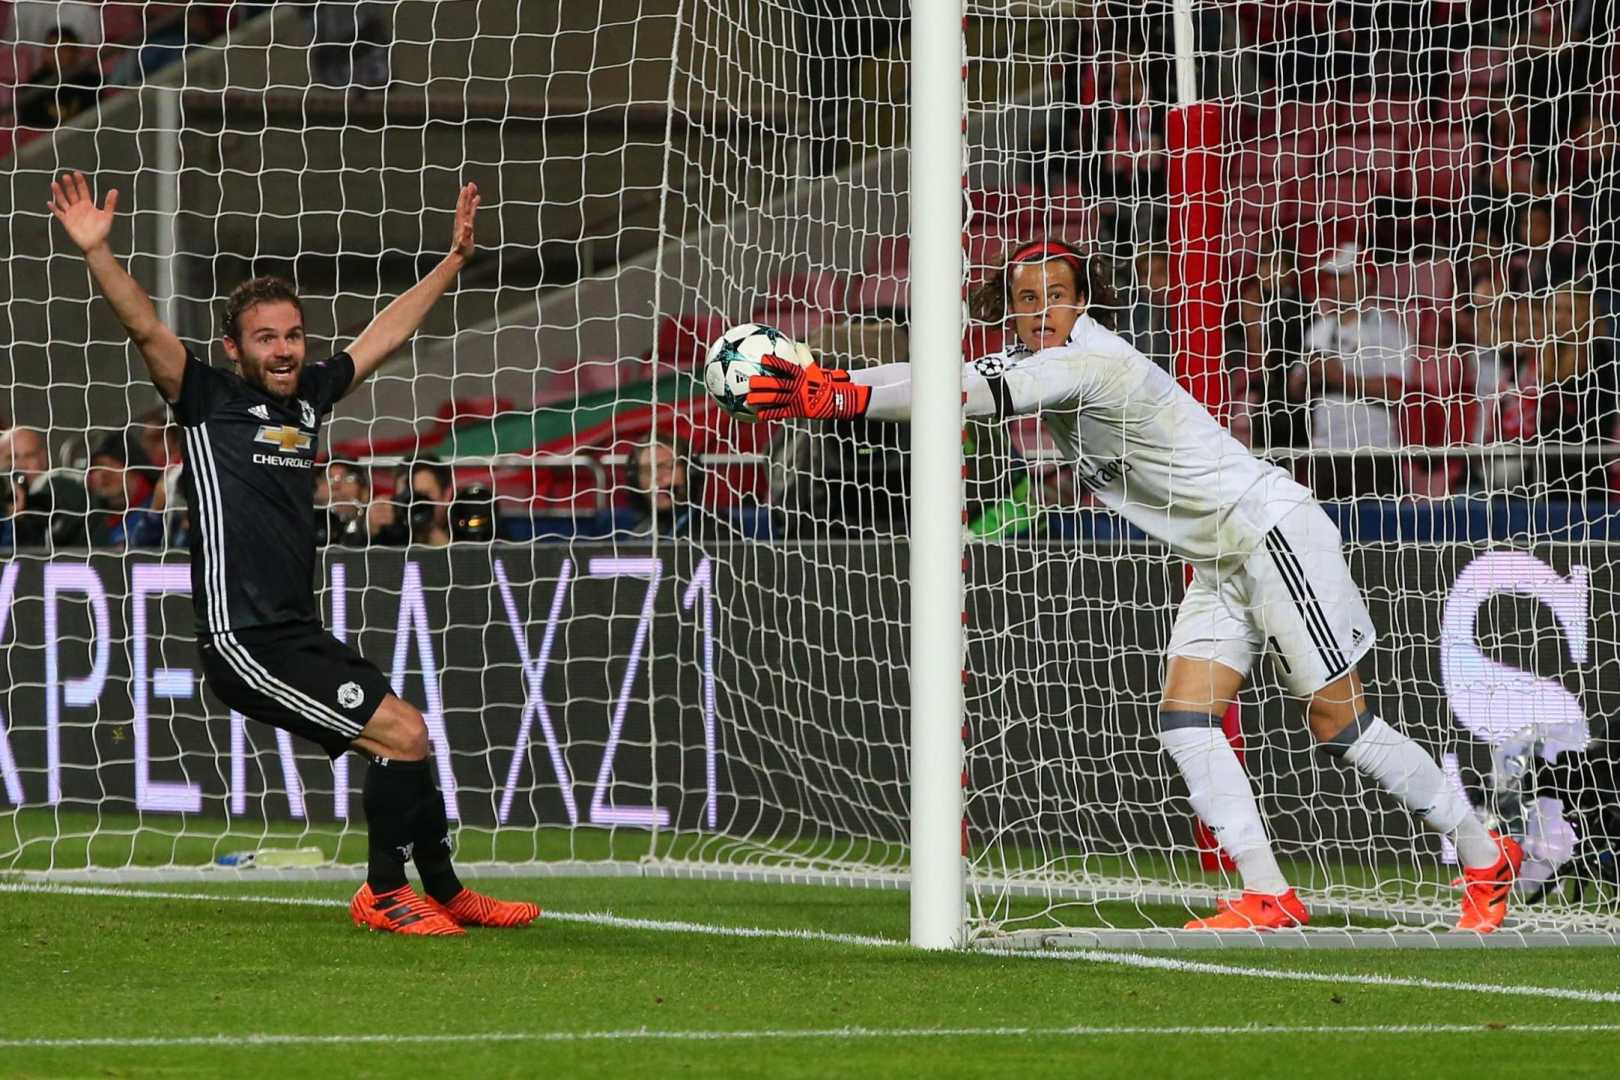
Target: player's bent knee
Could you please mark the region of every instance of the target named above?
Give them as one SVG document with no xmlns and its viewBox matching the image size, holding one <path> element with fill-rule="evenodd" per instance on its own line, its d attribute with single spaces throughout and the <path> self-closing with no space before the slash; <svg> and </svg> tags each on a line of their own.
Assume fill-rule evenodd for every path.
<svg viewBox="0 0 1620 1080">
<path fill-rule="evenodd" d="M 1335 749 L 1353 740 L 1354 735 L 1359 733 L 1358 714 L 1354 708 L 1343 702 L 1313 698 L 1308 713 L 1307 720 L 1312 736 L 1318 743 L 1318 749 L 1335 757 Z"/>
<path fill-rule="evenodd" d="M 1331 743 L 1357 723 L 1360 716 L 1368 709 L 1358 680 L 1352 672 L 1317 691 L 1311 698 L 1307 711 L 1307 722 L 1313 737 L 1323 744 Z"/>
<path fill-rule="evenodd" d="M 378 709 L 362 731 L 357 743 L 366 749 L 377 748 L 386 756 L 409 760 L 422 760 L 430 755 L 431 745 L 424 719 L 418 710 L 397 698 L 390 696 Z"/>
<path fill-rule="evenodd" d="M 1317 741 L 1317 749 L 1330 758 L 1343 758 L 1375 719 L 1373 709 L 1364 709 L 1355 716 L 1350 716 L 1347 722 L 1336 711 L 1331 720 L 1318 723 L 1312 716 L 1311 731 Z"/>
<path fill-rule="evenodd" d="M 1183 656 L 1172 656 L 1168 665 L 1160 707 L 1161 713 L 1178 712 L 1224 714 L 1242 685 L 1245 675 L 1219 662 Z"/>
<path fill-rule="evenodd" d="M 425 725 L 418 716 L 414 725 L 406 728 L 401 741 L 404 755 L 413 760 L 424 759 L 431 754 L 431 745 Z"/>
</svg>

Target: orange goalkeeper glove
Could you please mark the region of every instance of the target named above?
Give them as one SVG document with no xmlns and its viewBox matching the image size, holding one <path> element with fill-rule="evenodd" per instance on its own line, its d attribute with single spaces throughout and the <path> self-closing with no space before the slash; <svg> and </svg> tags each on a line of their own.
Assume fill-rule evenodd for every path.
<svg viewBox="0 0 1620 1080">
<path fill-rule="evenodd" d="M 851 419 L 861 416 L 866 411 L 871 393 L 870 387 L 852 382 L 848 373 L 839 369 L 824 369 L 814 362 L 802 367 L 789 361 L 767 355 L 761 362 L 765 372 L 750 378 L 746 403 L 762 419 L 805 418 L 819 420 Z"/>
</svg>

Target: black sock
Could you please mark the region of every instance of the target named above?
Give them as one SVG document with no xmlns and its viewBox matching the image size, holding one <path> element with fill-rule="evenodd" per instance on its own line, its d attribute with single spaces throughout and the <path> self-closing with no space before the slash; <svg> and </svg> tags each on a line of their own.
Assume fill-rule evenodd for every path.
<svg viewBox="0 0 1620 1080">
<path fill-rule="evenodd" d="M 425 891 L 439 903 L 447 903 L 462 891 L 463 887 L 452 865 L 452 843 L 443 798 L 436 781 L 436 774 L 429 761 L 423 777 L 424 795 L 417 809 L 413 834 L 415 863 Z"/>
<path fill-rule="evenodd" d="M 375 895 L 390 892 L 407 884 L 405 865 L 411 856 L 414 842 L 413 824 L 418 813 L 424 788 L 431 783 L 428 761 L 407 761 L 371 756 L 363 784 L 362 803 L 367 818 L 369 858 L 367 880 Z"/>
</svg>

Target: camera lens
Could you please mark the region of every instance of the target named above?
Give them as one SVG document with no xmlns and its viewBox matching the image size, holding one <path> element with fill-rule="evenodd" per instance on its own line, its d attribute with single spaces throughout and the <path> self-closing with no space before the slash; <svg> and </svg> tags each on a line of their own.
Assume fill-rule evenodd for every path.
<svg viewBox="0 0 1620 1080">
<path fill-rule="evenodd" d="M 420 537 L 430 533 L 434 525 L 435 513 L 435 504 L 419 497 L 409 502 L 408 519 L 412 536 Z"/>
</svg>

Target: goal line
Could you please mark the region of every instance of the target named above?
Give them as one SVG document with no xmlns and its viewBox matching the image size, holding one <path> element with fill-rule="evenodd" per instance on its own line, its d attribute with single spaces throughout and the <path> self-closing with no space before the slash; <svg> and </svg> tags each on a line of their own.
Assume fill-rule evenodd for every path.
<svg viewBox="0 0 1620 1080">
<path fill-rule="evenodd" d="M 1210 933 L 1161 927 L 1071 926 L 1003 931 L 987 923 L 966 944 L 979 951 L 1027 951 L 1077 949 L 1202 949 L 1269 948 L 1327 950 L 1565 947 L 1613 947 L 1613 935 L 1567 920 L 1549 925 L 1546 920 L 1511 920 L 1493 935 L 1455 934 L 1439 928 L 1434 908 L 1309 893 L 1304 894 L 1315 917 L 1390 923 L 1386 926 L 1316 926 L 1286 931 Z M 555 879 L 622 878 L 910 891 L 908 873 L 807 868 L 719 866 L 692 860 L 566 860 L 537 862 L 470 862 L 458 868 L 464 877 L 490 879 Z M 274 884 L 359 881 L 365 876 L 363 864 L 312 867 L 90 867 L 0 874 L 0 880 L 44 887 L 81 885 Z M 1125 903 L 1185 907 L 1189 902 L 1212 901 L 1219 893 L 1213 886 L 1195 894 L 1185 886 L 1154 888 L 1134 879 L 1098 877 L 1082 884 L 1057 885 L 974 875 L 966 880 L 967 892 L 1077 904 Z"/>
</svg>

